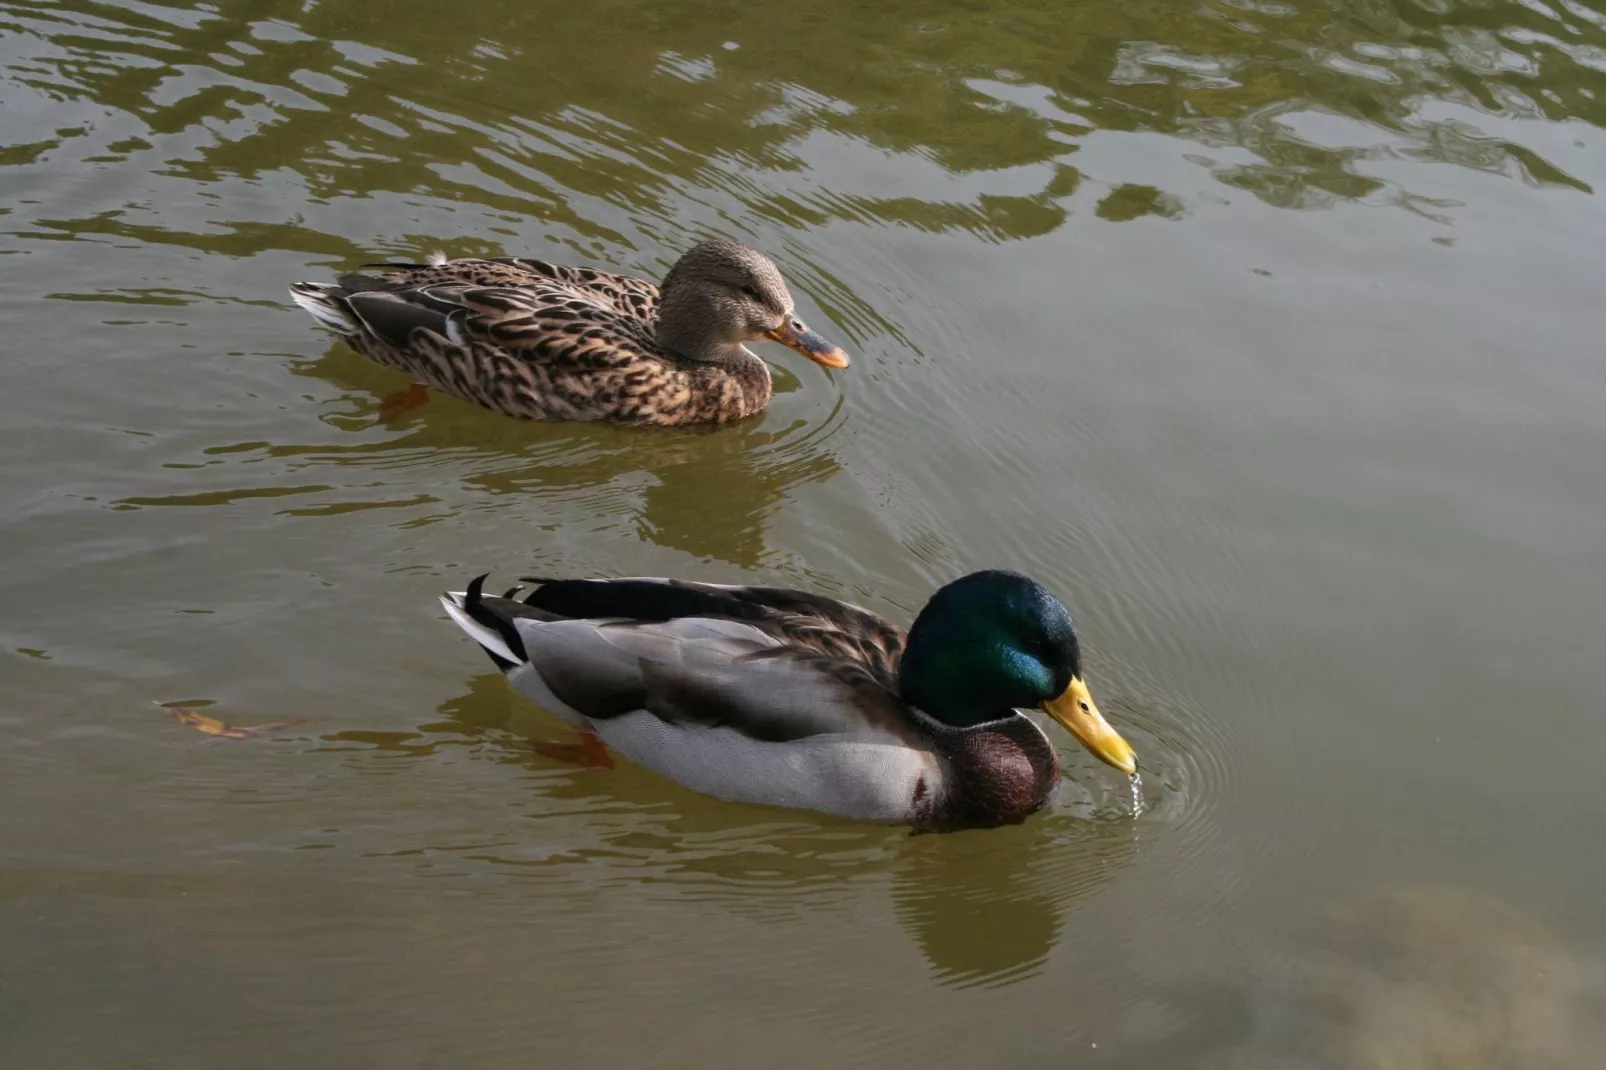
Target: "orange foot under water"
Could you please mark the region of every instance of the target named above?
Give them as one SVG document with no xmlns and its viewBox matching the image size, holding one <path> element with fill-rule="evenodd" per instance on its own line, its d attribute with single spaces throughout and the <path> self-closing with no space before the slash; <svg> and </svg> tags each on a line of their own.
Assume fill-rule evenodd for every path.
<svg viewBox="0 0 1606 1070">
<path fill-rule="evenodd" d="M 596 769 L 614 769 L 614 762 L 604 743 L 591 731 L 582 731 L 579 736 L 580 742 L 571 744 L 552 742 L 534 742 L 533 749 L 540 755 L 559 761 Z"/>
<path fill-rule="evenodd" d="M 388 421 L 403 413 L 424 405 L 429 399 L 428 389 L 425 383 L 415 381 L 406 389 L 387 396 L 382 400 L 379 410 L 380 421 Z"/>
</svg>

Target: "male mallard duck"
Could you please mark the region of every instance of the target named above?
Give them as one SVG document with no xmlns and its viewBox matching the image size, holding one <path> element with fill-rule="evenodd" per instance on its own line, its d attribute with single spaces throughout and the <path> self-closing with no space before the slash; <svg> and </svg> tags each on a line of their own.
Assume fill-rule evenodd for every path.
<svg viewBox="0 0 1606 1070">
<path fill-rule="evenodd" d="M 847 367 L 847 354 L 802 324 L 780 272 L 766 255 L 732 240 L 714 240 L 697 245 L 680 257 L 658 288 L 640 279 L 519 258 L 445 260 L 439 253 L 426 264 L 385 263 L 370 266 L 391 269 L 381 276 L 347 275 L 334 284 L 299 282 L 289 287 L 296 303 L 355 349 L 378 363 L 409 372 L 419 381 L 406 408 L 423 402 L 426 385 L 512 417 L 666 425 L 734 421 L 763 409 L 773 393 L 769 368 L 743 344 L 764 339 L 783 343 L 826 367 Z"/>
<path fill-rule="evenodd" d="M 731 586 L 660 579 L 540 580 L 526 597 L 518 587 L 501 598 L 482 594 L 483 576 L 441 600 L 452 619 L 478 642 L 520 691 L 583 730 L 581 754 L 607 765 L 607 748 L 683 785 L 728 800 L 821 811 L 856 819 L 897 822 L 935 830 L 1018 823 L 1042 806 L 1061 775 L 1058 753 L 1044 732 L 1017 708 L 1040 707 L 1103 761 L 1131 775 L 1136 769 L 1134 751 L 1099 713 L 1082 678 L 1078 638 L 1066 608 L 1038 583 L 1014 571 L 981 571 L 947 584 L 929 600 L 907 635 L 862 608 L 814 594 L 782 588 Z"/>
</svg>

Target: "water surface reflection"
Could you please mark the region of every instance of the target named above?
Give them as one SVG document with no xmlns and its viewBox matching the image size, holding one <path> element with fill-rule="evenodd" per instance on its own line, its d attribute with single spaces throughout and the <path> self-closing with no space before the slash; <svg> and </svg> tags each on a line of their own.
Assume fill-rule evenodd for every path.
<svg viewBox="0 0 1606 1070">
<path fill-rule="evenodd" d="M 447 18 L 400 3 L 0 1 L 0 296 L 3 475 L 0 802 L 0 1062 L 7 1066 L 331 1065 L 630 1066 L 1207 1066 L 1220 1055 L 1250 1066 L 1593 1065 L 1604 812 L 1596 795 L 1606 390 L 1599 372 L 1599 203 L 1606 172 L 1606 17 L 1580 0 L 1238 0 L 749 5 L 726 10 L 663 0 L 568 6 L 465 0 Z M 1072 781 L 1046 814 L 998 835 L 919 837 L 719 804 L 626 768 L 598 777 L 531 756 L 553 729 L 436 616 L 435 593 L 487 568 L 781 582 L 842 595 L 906 621 L 943 578 L 998 564 L 1029 570 L 1067 600 L 1085 633 L 1098 693 L 1144 755 L 1145 812 L 1133 822 L 1125 785 L 1066 750 Z M 441 399 L 386 425 L 375 408 L 399 383 L 310 327 L 283 287 L 391 255 L 523 253 L 659 277 L 680 250 L 716 232 L 774 252 L 805 314 L 862 358 L 840 381 L 777 352 L 781 393 L 763 417 L 712 436 L 517 424 Z M 176 726 L 150 703 L 201 697 L 229 721 L 308 721 L 284 739 L 216 742 Z M 1498 895 L 1498 909 L 1423 900 L 1324 919 L 1325 906 L 1403 884 Z"/>
<path fill-rule="evenodd" d="M 441 719 L 408 732 L 349 729 L 323 735 L 313 752 L 347 752 L 353 769 L 381 755 L 427 759 L 448 750 L 530 771 L 531 809 L 522 816 L 518 835 L 469 844 L 404 847 L 386 853 L 397 858 L 429 859 L 432 868 L 481 864 L 543 871 L 543 880 L 566 883 L 574 866 L 590 870 L 590 880 L 629 888 L 642 898 L 707 902 L 738 914 L 777 922 L 798 920 L 800 910 L 849 911 L 863 895 L 886 896 L 939 982 L 948 985 L 1007 985 L 1034 975 L 1054 949 L 1064 917 L 1076 901 L 1116 882 L 1143 842 L 1164 830 L 1157 820 L 1139 825 L 1115 806 L 1078 816 L 1053 808 L 1021 826 L 979 833 L 920 836 L 901 828 L 865 825 L 799 812 L 724 804 L 624 762 L 609 770 L 573 768 L 532 753 L 529 739 L 568 739 L 573 730 L 510 691 L 501 673 L 476 675 L 468 692 L 441 705 Z"/>
</svg>

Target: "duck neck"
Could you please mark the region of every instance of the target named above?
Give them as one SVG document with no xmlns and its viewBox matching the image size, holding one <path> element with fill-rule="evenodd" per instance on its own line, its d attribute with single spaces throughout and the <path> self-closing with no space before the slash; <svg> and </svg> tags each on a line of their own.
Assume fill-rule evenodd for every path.
<svg viewBox="0 0 1606 1070">
<path fill-rule="evenodd" d="M 736 343 L 715 343 L 707 345 L 698 351 L 684 351 L 677 347 L 670 347 L 675 354 L 703 363 L 733 365 L 745 364 L 751 361 L 763 362 L 743 345 Z"/>
<path fill-rule="evenodd" d="M 657 341 L 662 348 L 682 359 L 700 363 L 733 365 L 759 359 L 741 343 L 740 336 L 733 337 L 721 325 L 727 318 L 717 299 L 696 287 L 675 284 L 672 276 L 660 293 L 660 303 L 655 329 Z"/>
</svg>

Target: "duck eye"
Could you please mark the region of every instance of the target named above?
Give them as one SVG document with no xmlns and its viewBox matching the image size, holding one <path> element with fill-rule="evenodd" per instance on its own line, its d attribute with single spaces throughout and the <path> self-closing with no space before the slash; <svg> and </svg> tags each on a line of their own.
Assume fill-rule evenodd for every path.
<svg viewBox="0 0 1606 1070">
<path fill-rule="evenodd" d="M 750 297 L 756 300 L 759 299 L 759 295 L 755 287 L 751 285 L 743 285 L 741 288 L 741 292 Z"/>
</svg>

